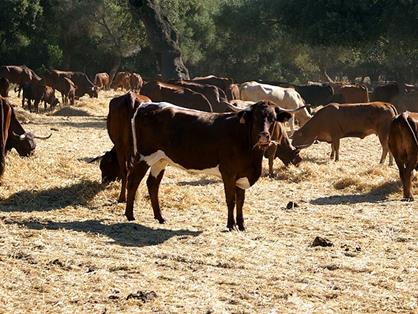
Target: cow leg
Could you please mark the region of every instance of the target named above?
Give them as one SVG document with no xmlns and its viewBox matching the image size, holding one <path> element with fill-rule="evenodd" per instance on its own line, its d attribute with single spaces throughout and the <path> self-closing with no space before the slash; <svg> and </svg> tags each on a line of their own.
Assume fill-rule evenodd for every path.
<svg viewBox="0 0 418 314">
<path fill-rule="evenodd" d="M 330 159 L 333 160 L 335 155 L 335 152 L 333 144 L 331 144 L 331 148 Z"/>
<path fill-rule="evenodd" d="M 399 170 L 400 175 L 403 187 L 403 196 L 404 196 L 403 200 L 406 201 L 412 201 L 415 199 L 414 198 L 411 191 L 412 181 L 412 174 L 414 167 L 408 164 L 404 166 L 398 164 Z"/>
<path fill-rule="evenodd" d="M 385 160 L 388 153 L 389 153 L 389 165 L 392 165 L 393 163 L 393 157 L 389 150 L 388 140 L 388 136 L 379 136 L 379 140 L 381 144 L 382 148 L 382 153 L 380 161 L 380 164 L 383 164 Z"/>
<path fill-rule="evenodd" d="M 121 189 L 120 194 L 118 200 L 119 203 L 123 203 L 126 202 L 126 193 L 127 175 L 128 171 L 127 170 L 127 161 L 126 163 L 127 157 L 123 154 L 119 152 L 123 151 L 120 148 L 116 147 L 117 157 L 118 160 L 121 177 Z"/>
<path fill-rule="evenodd" d="M 335 157 L 335 161 L 338 161 L 339 159 L 339 150 L 340 140 L 338 139 L 334 140 L 333 139 L 332 145 L 333 151 L 334 149 Z"/>
<path fill-rule="evenodd" d="M 233 230 L 236 224 L 235 222 L 234 215 L 234 211 L 236 196 L 236 192 L 235 181 L 230 178 L 223 178 L 224 183 L 224 187 L 228 212 L 227 229 L 228 227 L 229 231 Z"/>
<path fill-rule="evenodd" d="M 277 145 L 273 144 L 266 150 L 265 155 L 266 156 L 268 157 L 269 167 L 269 177 L 274 177 L 273 167 L 277 149 Z"/>
<path fill-rule="evenodd" d="M 154 218 L 159 221 L 160 224 L 164 224 L 165 220 L 162 216 L 159 201 L 158 195 L 160 183 L 162 179 L 164 174 L 164 170 L 161 170 L 161 171 L 155 178 L 152 172 L 153 169 L 151 167 L 151 171 L 149 175 L 146 183 L 147 183 L 148 190 L 154 214 Z"/>
<path fill-rule="evenodd" d="M 127 186 L 128 190 L 127 197 L 127 204 L 126 206 L 125 215 L 129 221 L 135 220 L 133 212 L 134 206 L 135 197 L 137 189 L 142 179 L 145 175 L 149 167 L 145 161 L 140 161 L 142 162 L 137 163 L 132 167 L 128 173 L 127 180 Z"/>
<path fill-rule="evenodd" d="M 237 210 L 236 219 L 238 227 L 240 231 L 244 231 L 245 230 L 243 212 L 243 206 L 245 199 L 245 190 L 238 187 L 236 187 L 236 202 Z"/>
</svg>

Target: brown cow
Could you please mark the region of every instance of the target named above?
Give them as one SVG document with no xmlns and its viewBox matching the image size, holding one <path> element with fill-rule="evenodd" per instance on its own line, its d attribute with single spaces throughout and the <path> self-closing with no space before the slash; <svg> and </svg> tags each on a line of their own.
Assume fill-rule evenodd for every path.
<svg viewBox="0 0 418 314">
<path fill-rule="evenodd" d="M 269 176 L 273 178 L 273 164 L 275 157 L 281 159 L 283 163 L 287 166 L 291 163 L 297 166 L 302 160 L 299 154 L 300 150 L 301 149 L 297 149 L 291 144 L 287 134 L 282 124 L 276 123 L 271 135 L 272 143 L 267 149 L 264 153 L 264 157 L 268 158 L 269 162 Z"/>
<path fill-rule="evenodd" d="M 143 85 L 143 81 L 142 77 L 138 74 L 136 73 L 132 73 L 129 78 L 130 88 L 133 91 L 139 92 Z"/>
<path fill-rule="evenodd" d="M 222 90 L 225 94 L 227 98 L 228 102 L 234 99 L 231 88 L 231 84 L 233 84 L 233 80 L 229 78 L 217 77 L 213 75 L 208 75 L 210 76 L 202 77 L 196 77 L 192 79 L 194 81 L 198 83 L 204 84 L 208 84 L 216 86 Z"/>
<path fill-rule="evenodd" d="M 108 182 L 113 181 L 119 178 L 122 179 L 121 191 L 118 200 L 120 202 L 126 202 L 126 180 L 129 158 L 129 148 L 133 145 L 129 141 L 129 133 L 131 132 L 130 123 L 132 117 L 135 109 L 142 103 L 151 102 L 151 101 L 148 97 L 130 92 L 126 94 L 112 99 L 109 105 L 109 113 L 107 119 L 107 128 L 109 136 L 114 145 L 111 151 L 106 153 L 103 157 L 100 163 L 100 168 L 102 172 L 102 182 Z"/>
<path fill-rule="evenodd" d="M 132 147 L 133 165 L 129 172 L 127 186 L 128 190 L 126 210 L 125 214 L 128 220 L 134 220 L 134 200 L 137 189 L 142 179 L 150 168 L 150 173 L 147 180 L 147 185 L 155 217 L 161 224 L 165 221 L 161 214 L 158 196 L 158 191 L 166 166 L 170 164 L 194 172 L 202 172 L 222 177 L 228 211 L 227 229 L 232 230 L 237 225 L 240 230 L 244 230 L 243 206 L 245 197 L 245 190 L 256 183 L 262 173 L 262 160 L 264 151 L 271 143 L 271 133 L 276 122 L 284 122 L 290 118 L 291 114 L 287 111 L 264 102 L 259 102 L 243 110 L 233 107 L 238 112 L 228 113 L 210 113 L 187 109 L 165 103 L 147 103 L 138 107 L 132 119 Z M 236 204 L 236 218 L 233 212 Z M 157 125 L 159 132 L 154 131 Z"/>
<path fill-rule="evenodd" d="M 130 88 L 130 73 L 128 72 L 117 72 L 110 85 L 110 87 L 116 91 L 119 88 L 127 90 L 131 89 Z"/>
<path fill-rule="evenodd" d="M 45 76 L 45 80 L 46 84 L 57 90 L 61 93 L 62 97 L 62 103 L 66 106 L 68 103 L 68 99 L 73 106 L 76 93 L 76 86 L 73 81 L 65 75 L 61 74 L 60 71 L 53 70 L 46 73 Z"/>
<path fill-rule="evenodd" d="M 10 85 L 10 84 L 7 78 L 1 77 L 0 78 L 0 96 L 4 97 L 8 97 L 8 93 Z"/>
<path fill-rule="evenodd" d="M 23 83 L 31 81 L 34 78 L 40 79 L 40 77 L 36 75 L 36 73 L 25 65 L 19 66 L 11 65 L 9 66 L 1 66 L 0 69 L 0 77 L 2 77 L 7 78 L 10 83 L 13 83 L 18 85 L 18 97 L 20 97 L 20 93 Z"/>
<path fill-rule="evenodd" d="M 47 108 L 47 104 L 51 105 L 50 106 L 50 109 L 53 110 L 59 103 L 59 102 L 55 95 L 55 90 L 49 86 L 45 86 L 43 98 L 44 104 L 44 108 L 46 112 Z"/>
<path fill-rule="evenodd" d="M 66 71 L 56 70 L 50 70 L 45 75 L 46 84 L 56 89 L 55 84 L 59 84 L 59 81 L 63 79 L 65 77 L 71 80 L 75 86 L 75 97 L 79 98 L 87 94 L 92 98 L 97 98 L 98 94 L 97 87 L 93 84 L 85 73 L 81 72 Z"/>
<path fill-rule="evenodd" d="M 212 107 L 208 100 L 204 95 L 195 92 L 187 88 L 180 86 L 172 84 L 155 81 L 150 81 L 143 86 L 141 90 L 141 94 L 149 97 L 152 101 L 157 102 L 168 102 L 179 106 L 185 108 L 194 109 L 203 111 L 212 112 Z"/>
<path fill-rule="evenodd" d="M 344 103 L 365 103 L 369 102 L 368 90 L 366 86 L 360 85 L 347 85 L 340 88 L 339 94 L 341 94 L 343 104 Z"/>
<path fill-rule="evenodd" d="M 383 85 L 376 86 L 373 91 L 371 96 L 371 100 L 373 101 L 392 102 L 392 101 L 394 97 L 405 93 L 405 91 L 399 83 L 395 82 L 391 82 Z"/>
<path fill-rule="evenodd" d="M 414 112 L 418 112 L 418 93 L 416 90 L 415 92 L 403 93 L 400 94 L 392 98 L 392 103 L 397 109 L 399 113 L 406 111 Z"/>
<path fill-rule="evenodd" d="M 392 122 L 389 133 L 389 148 L 394 157 L 399 170 L 399 175 L 401 178 L 403 189 L 403 196 L 405 201 L 413 201 L 414 199 L 411 191 L 412 181 L 412 173 L 414 169 L 418 171 L 418 113 L 404 112 L 397 116 Z"/>
<path fill-rule="evenodd" d="M 108 73 L 102 72 L 103 73 L 98 73 L 95 75 L 94 84 L 99 90 L 103 89 L 105 90 L 109 90 L 110 86 L 110 78 Z"/>
<path fill-rule="evenodd" d="M 375 133 L 378 137 L 383 149 L 380 163 L 383 163 L 388 153 L 388 137 L 390 125 L 393 118 L 397 113 L 395 107 L 389 103 L 375 102 L 370 103 L 350 104 L 329 104 L 321 109 L 301 128 L 294 133 L 292 144 L 296 147 L 302 148 L 309 146 L 316 141 L 323 141 L 332 144 L 331 159 L 339 160 L 339 146 L 341 138 L 350 137 L 357 137 L 362 138 Z M 392 154 L 389 157 L 389 164 L 393 163 Z"/>
<path fill-rule="evenodd" d="M 174 80 L 169 83 L 187 88 L 197 93 L 204 95 L 210 103 L 214 112 L 223 113 L 221 112 L 226 112 L 228 108 L 226 104 L 227 100 L 226 97 L 222 97 L 219 92 L 220 90 L 219 88 L 213 85 L 196 83 L 196 82 L 188 80 Z"/>
</svg>

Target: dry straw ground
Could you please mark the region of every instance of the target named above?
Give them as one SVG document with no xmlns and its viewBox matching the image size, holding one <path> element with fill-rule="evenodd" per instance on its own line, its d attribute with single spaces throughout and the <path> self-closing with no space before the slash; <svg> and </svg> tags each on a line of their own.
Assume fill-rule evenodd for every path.
<svg viewBox="0 0 418 314">
<path fill-rule="evenodd" d="M 75 107 L 59 109 L 52 115 L 30 114 L 16 108 L 27 130 L 41 134 L 54 133 L 48 141 L 39 141 L 35 156 L 21 159 L 15 152 L 8 154 L 6 171 L 0 190 L 0 313 L 130 313 L 134 312 L 195 313 L 272 313 L 393 312 L 416 313 L 418 306 L 418 204 L 400 202 L 401 191 L 396 167 L 379 166 L 380 148 L 376 137 L 342 140 L 341 161 L 337 163 L 328 160 L 329 146 L 320 143 L 302 152 L 304 160 L 300 167 L 283 168 L 280 161 L 276 161 L 277 176 L 273 179 L 264 176 L 248 192 L 244 210 L 247 226 L 247 232 L 225 232 L 226 214 L 222 184 L 217 178 L 195 176 L 169 167 L 162 183 L 160 198 L 167 223 L 161 226 L 154 220 L 144 185 L 138 191 L 135 210 L 137 221 L 128 223 L 123 214 L 124 206 L 114 202 L 119 191 L 119 182 L 106 186 L 101 185 L 98 165 L 85 162 L 111 147 L 105 127 L 108 102 L 113 95 L 106 92 L 98 99 L 83 98 Z M 333 247 L 310 247 L 316 235 L 333 241 Z M 287 211 L 286 203 L 295 201 L 300 206 Z M 12 96 L 11 101 L 16 104 L 20 101 Z M 413 191 L 418 194 L 417 183 Z"/>
</svg>

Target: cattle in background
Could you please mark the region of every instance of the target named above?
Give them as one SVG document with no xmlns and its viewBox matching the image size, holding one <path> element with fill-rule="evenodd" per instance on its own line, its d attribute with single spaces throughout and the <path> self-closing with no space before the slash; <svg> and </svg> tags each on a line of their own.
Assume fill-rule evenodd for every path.
<svg viewBox="0 0 418 314">
<path fill-rule="evenodd" d="M 399 113 L 406 111 L 414 112 L 418 112 L 418 92 L 411 92 L 404 94 L 400 94 L 396 96 L 392 99 L 392 103 L 397 109 Z"/>
<path fill-rule="evenodd" d="M 142 77 L 138 74 L 136 73 L 132 73 L 129 78 L 130 88 L 132 91 L 139 92 L 143 85 L 143 81 Z"/>
<path fill-rule="evenodd" d="M 123 180 L 122 181 L 121 191 L 118 200 L 120 202 L 126 202 L 126 179 L 127 175 L 130 149 L 132 145 L 129 141 L 129 135 L 131 131 L 130 123 L 135 109 L 142 103 L 148 102 L 152 101 L 148 97 L 130 92 L 126 94 L 112 99 L 109 104 L 109 113 L 107 119 L 107 128 L 109 136 L 114 146 L 111 151 L 105 153 L 100 162 L 100 167 L 102 174 L 102 182 L 109 182 L 119 179 Z"/>
<path fill-rule="evenodd" d="M 227 111 L 226 103 L 227 99 L 221 96 L 219 92 L 220 90 L 219 88 L 213 85 L 196 83 L 196 82 L 188 80 L 176 80 L 174 81 L 170 81 L 169 83 L 184 87 L 189 89 L 197 93 L 204 95 L 210 103 L 212 108 L 213 112 L 217 112 L 219 113 Z"/>
<path fill-rule="evenodd" d="M 240 94 L 242 100 L 253 101 L 257 101 L 266 100 L 270 101 L 276 105 L 288 109 L 296 109 L 304 106 L 304 102 L 299 93 L 292 88 L 282 88 L 282 87 L 259 83 L 254 81 L 242 83 L 240 86 Z M 295 113 L 295 118 L 298 119 L 300 126 L 302 126 L 312 117 L 304 107 L 303 109 Z M 292 116 L 289 122 L 292 134 L 294 131 L 294 120 Z"/>
<path fill-rule="evenodd" d="M 269 176 L 273 178 L 273 163 L 275 158 L 279 158 L 283 162 L 285 166 L 292 164 L 298 166 L 302 159 L 299 154 L 300 150 L 295 148 L 291 143 L 283 126 L 281 123 L 276 123 L 271 135 L 272 144 L 270 145 L 264 153 L 264 157 L 268 158 L 269 164 Z"/>
<path fill-rule="evenodd" d="M 1 77 L 0 78 L 0 96 L 4 97 L 8 97 L 8 93 L 10 86 L 10 84 L 7 78 Z"/>
<path fill-rule="evenodd" d="M 240 98 L 240 94 L 239 85 L 237 84 L 231 84 L 230 87 L 232 98 L 232 100 L 238 100 L 242 98 Z"/>
<path fill-rule="evenodd" d="M 21 86 L 26 82 L 32 81 L 33 78 L 40 79 L 40 77 L 32 70 L 26 66 L 24 65 L 20 66 L 11 65 L 7 66 L 1 66 L 0 69 L 0 77 L 3 77 L 7 79 L 11 83 L 18 85 L 18 97 L 20 97 Z"/>
<path fill-rule="evenodd" d="M 207 98 L 203 95 L 195 92 L 190 89 L 180 86 L 172 84 L 155 81 L 151 81 L 143 85 L 141 90 L 141 94 L 149 97 L 152 101 L 157 102 L 168 102 L 179 106 L 185 108 L 194 109 L 203 111 L 212 112 L 212 107 L 210 103 Z"/>
<path fill-rule="evenodd" d="M 299 93 L 304 100 L 305 103 L 315 107 L 329 104 L 332 100 L 334 93 L 333 88 L 328 84 L 319 83 L 314 85 L 294 85 L 295 90 Z"/>
<path fill-rule="evenodd" d="M 388 136 L 391 121 L 396 114 L 396 108 L 392 105 L 388 103 L 378 102 L 371 103 L 351 104 L 329 104 L 321 109 L 301 128 L 294 133 L 292 144 L 297 148 L 301 148 L 308 147 L 316 141 L 326 142 L 331 144 L 332 151 L 330 157 L 336 161 L 339 161 L 339 153 L 340 139 L 347 137 L 357 137 L 362 139 L 367 136 L 373 134 L 377 134 L 383 150 L 380 163 L 384 163 L 386 157 L 388 152 Z M 392 164 L 392 157 L 390 154 L 389 159 L 389 164 Z"/>
<path fill-rule="evenodd" d="M 99 90 L 109 90 L 110 88 L 110 78 L 108 73 L 102 72 L 103 73 L 98 73 L 95 75 L 94 84 Z"/>
<path fill-rule="evenodd" d="M 399 172 L 403 187 L 403 196 L 405 201 L 412 201 L 414 198 L 411 191 L 413 172 L 413 170 L 418 170 L 418 113 L 404 112 L 396 117 L 391 123 L 389 135 L 389 146 L 390 150 L 393 155 L 399 170 Z"/>
<path fill-rule="evenodd" d="M 365 103 L 369 102 L 368 90 L 366 86 L 362 85 L 346 85 L 341 87 L 339 91 L 339 95 L 341 95 L 341 102 L 344 103 Z"/>
<path fill-rule="evenodd" d="M 240 230 L 244 230 L 244 219 L 242 210 L 245 197 L 245 191 L 259 179 L 262 171 L 262 160 L 264 151 L 271 143 L 271 133 L 276 122 L 284 122 L 290 118 L 291 114 L 283 109 L 264 102 L 259 102 L 243 110 L 230 105 L 232 110 L 238 110 L 232 113 L 210 113 L 187 109 L 165 103 L 149 103 L 139 106 L 135 112 L 132 121 L 133 165 L 129 172 L 127 185 L 128 189 L 127 202 L 125 214 L 128 220 L 134 220 L 133 208 L 136 191 L 142 179 L 150 168 L 147 185 L 155 217 L 161 224 L 165 221 L 161 214 L 158 196 L 159 186 L 167 165 L 173 165 L 194 172 L 201 172 L 222 177 L 228 210 L 227 229 L 232 230 L 237 225 Z M 233 215 L 236 204 L 236 217 Z M 154 131 L 157 125 L 160 131 Z"/>
<path fill-rule="evenodd" d="M 55 71 L 48 71 L 45 75 L 45 80 L 46 84 L 57 90 L 61 93 L 62 97 L 62 104 L 67 105 L 69 100 L 71 105 L 74 105 L 76 93 L 77 88 L 75 83 L 65 75 L 60 73 L 54 70 Z"/>
<path fill-rule="evenodd" d="M 387 84 L 381 85 L 375 87 L 372 93 L 371 100 L 372 101 L 392 102 L 392 100 L 394 97 L 405 93 L 405 91 L 398 82 L 392 82 Z"/>
<path fill-rule="evenodd" d="M 51 86 L 56 89 L 56 85 L 62 84 L 64 78 L 68 78 L 74 83 L 75 87 L 75 97 L 79 98 L 87 94 L 92 98 L 94 97 L 97 98 L 98 94 L 97 88 L 90 80 L 85 73 L 81 72 L 77 72 L 56 70 L 50 70 L 45 75 L 45 80 L 47 85 Z"/>
<path fill-rule="evenodd" d="M 219 88 L 224 92 L 226 96 L 228 101 L 230 101 L 234 99 L 231 88 L 231 86 L 233 83 L 232 79 L 229 78 L 217 77 L 213 75 L 208 75 L 210 76 L 202 77 L 196 77 L 191 80 L 197 83 L 213 85 L 218 87 Z"/>
<path fill-rule="evenodd" d="M 116 91 L 120 88 L 122 89 L 129 90 L 130 88 L 130 72 L 117 72 L 112 81 L 110 87 Z"/>
</svg>

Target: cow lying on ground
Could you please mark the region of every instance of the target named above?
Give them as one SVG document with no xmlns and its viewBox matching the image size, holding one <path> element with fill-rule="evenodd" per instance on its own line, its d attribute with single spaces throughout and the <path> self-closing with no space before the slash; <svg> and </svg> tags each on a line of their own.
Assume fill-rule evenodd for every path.
<svg viewBox="0 0 418 314">
<path fill-rule="evenodd" d="M 388 153 L 388 139 L 390 124 L 393 118 L 396 114 L 396 110 L 394 106 L 388 103 L 376 102 L 371 103 L 351 104 L 329 104 L 321 109 L 301 128 L 294 133 L 292 144 L 296 147 L 304 148 L 311 145 L 315 140 L 331 143 L 332 151 L 330 157 L 336 161 L 339 161 L 339 147 L 341 138 L 350 137 L 357 137 L 362 138 L 375 133 L 378 137 L 383 149 L 380 163 L 383 163 Z M 393 163 L 392 154 L 389 157 L 389 164 Z"/>
<path fill-rule="evenodd" d="M 240 94 L 242 100 L 252 101 L 256 101 L 267 100 L 272 102 L 278 106 L 289 109 L 296 109 L 304 106 L 304 102 L 301 96 L 292 88 L 284 88 L 276 86 L 271 85 L 263 84 L 253 81 L 249 82 L 246 82 L 240 85 Z M 312 117 L 304 107 L 303 109 L 295 113 L 295 117 L 299 122 L 300 126 L 302 126 Z M 294 131 L 294 121 L 293 117 L 289 122 L 292 135 Z"/>
<path fill-rule="evenodd" d="M 396 117 L 391 123 L 389 135 L 389 147 L 398 167 L 403 187 L 403 192 L 404 200 L 411 201 L 414 199 L 411 191 L 413 169 L 418 170 L 418 113 L 404 112 Z"/>
<path fill-rule="evenodd" d="M 190 171 L 208 173 L 222 178 L 225 192 L 228 211 L 227 229 L 232 230 L 237 223 L 239 230 L 244 230 L 244 219 L 242 209 L 245 197 L 245 190 L 254 184 L 261 175 L 263 154 L 265 149 L 271 145 L 271 135 L 276 122 L 284 122 L 291 118 L 291 113 L 279 107 L 275 107 L 266 102 L 259 102 L 243 110 L 231 105 L 231 109 L 238 111 L 231 113 L 210 113 L 187 109 L 165 103 L 149 103 L 139 106 L 135 112 L 132 121 L 133 164 L 128 174 L 128 190 L 126 210 L 125 214 L 128 220 L 134 220 L 133 208 L 136 191 L 142 179 L 150 168 L 147 184 L 155 217 L 160 223 L 164 223 L 160 208 L 158 197 L 158 189 L 163 176 L 165 167 L 170 164 Z M 159 126 L 159 132 L 155 132 L 155 126 Z M 236 217 L 234 217 L 234 208 L 236 204 Z"/>
</svg>

